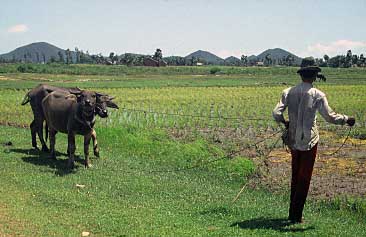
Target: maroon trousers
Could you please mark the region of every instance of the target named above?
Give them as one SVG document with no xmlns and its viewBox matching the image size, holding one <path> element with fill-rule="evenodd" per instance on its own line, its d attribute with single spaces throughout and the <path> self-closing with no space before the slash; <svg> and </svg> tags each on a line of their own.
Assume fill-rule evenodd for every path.
<svg viewBox="0 0 366 237">
<path fill-rule="evenodd" d="M 311 150 L 307 151 L 291 150 L 292 160 L 292 168 L 291 191 L 290 199 L 289 220 L 295 222 L 301 222 L 303 210 L 307 196 L 309 188 L 315 160 L 317 152 L 317 143 Z"/>
</svg>

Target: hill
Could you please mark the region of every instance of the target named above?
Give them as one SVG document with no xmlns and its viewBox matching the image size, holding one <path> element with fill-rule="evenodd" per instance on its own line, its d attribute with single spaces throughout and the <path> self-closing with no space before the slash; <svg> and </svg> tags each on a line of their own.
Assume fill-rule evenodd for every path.
<svg viewBox="0 0 366 237">
<path fill-rule="evenodd" d="M 294 63 L 295 65 L 299 65 L 301 62 L 301 58 L 287 51 L 280 48 L 277 48 L 273 49 L 268 49 L 263 52 L 257 56 L 256 55 L 256 60 L 259 61 L 264 61 L 266 56 L 267 55 L 269 54 L 272 60 L 273 60 L 277 61 L 282 60 L 285 58 L 289 55 L 291 55 L 294 59 Z"/>
<path fill-rule="evenodd" d="M 26 62 L 49 62 L 52 57 L 58 60 L 60 58 L 59 57 L 58 53 L 61 52 L 65 59 L 65 50 L 55 46 L 46 42 L 35 42 L 37 43 L 32 43 L 18 48 L 8 53 L 0 55 L 0 58 L 7 60 L 10 60 Z M 75 58 L 75 52 L 71 52 L 73 58 Z"/>
<path fill-rule="evenodd" d="M 186 56 L 185 59 L 192 59 L 193 57 L 199 60 L 199 61 L 203 61 L 204 63 L 211 64 L 222 64 L 224 63 L 224 59 L 221 58 L 216 55 L 206 51 L 200 50 L 197 51 L 192 53 Z"/>
<path fill-rule="evenodd" d="M 57 61 L 60 59 L 59 53 L 62 53 L 64 60 L 66 60 L 66 55 L 65 50 L 46 42 L 37 42 L 17 48 L 9 53 L 1 54 L 0 58 L 7 61 L 26 62 L 40 63 L 45 62 L 49 62 L 52 58 Z M 166 61 L 170 62 L 169 65 L 185 65 L 188 63 L 184 60 L 191 60 L 193 57 L 197 60 L 206 64 L 223 65 L 235 65 L 240 64 L 240 59 L 236 57 L 232 56 L 229 57 L 224 60 L 216 55 L 207 51 L 199 50 L 184 57 L 165 57 Z M 301 62 L 301 58 L 287 51 L 280 48 L 266 50 L 258 55 L 259 56 L 252 55 L 248 57 L 248 61 L 265 61 L 266 55 L 270 55 L 274 64 L 278 64 L 282 60 L 290 55 L 294 58 L 293 64 L 298 66 Z M 118 58 L 122 58 L 127 54 L 134 57 L 141 56 L 145 56 L 145 55 L 130 53 L 119 55 Z M 76 52 L 70 50 L 73 63 L 76 61 Z M 85 62 L 88 62 L 92 60 L 86 60 L 91 56 L 83 54 Z"/>
<path fill-rule="evenodd" d="M 225 65 L 240 65 L 241 61 L 240 59 L 234 56 L 230 56 L 230 57 L 225 58 Z"/>
<path fill-rule="evenodd" d="M 256 60 L 257 56 L 255 55 L 250 55 L 252 56 L 248 56 L 247 60 L 251 61 L 252 59 L 253 61 Z"/>
</svg>

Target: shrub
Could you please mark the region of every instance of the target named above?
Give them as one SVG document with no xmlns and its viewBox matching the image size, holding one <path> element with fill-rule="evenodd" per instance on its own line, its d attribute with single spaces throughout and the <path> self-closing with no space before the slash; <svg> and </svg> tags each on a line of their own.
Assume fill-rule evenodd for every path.
<svg viewBox="0 0 366 237">
<path fill-rule="evenodd" d="M 222 70 L 218 67 L 212 67 L 210 70 L 210 74 L 215 74 L 221 71 Z"/>
<path fill-rule="evenodd" d="M 17 71 L 22 72 L 20 73 L 25 73 L 26 71 L 26 66 L 25 65 L 21 65 L 17 67 Z"/>
<path fill-rule="evenodd" d="M 36 72 L 35 68 L 32 67 L 34 66 L 25 64 L 23 65 L 23 64 L 17 67 L 17 71 L 21 72 L 22 73 L 32 73 Z"/>
</svg>

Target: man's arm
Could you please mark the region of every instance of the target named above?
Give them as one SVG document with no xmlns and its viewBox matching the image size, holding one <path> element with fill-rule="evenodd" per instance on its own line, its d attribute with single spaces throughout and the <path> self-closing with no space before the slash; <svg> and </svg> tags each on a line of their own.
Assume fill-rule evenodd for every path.
<svg viewBox="0 0 366 237">
<path fill-rule="evenodd" d="M 284 90 L 282 94 L 282 96 L 280 100 L 274 109 L 272 113 L 273 117 L 274 118 L 276 122 L 280 122 L 286 124 L 286 121 L 283 115 L 284 112 L 288 105 L 287 100 L 288 90 Z"/>
<path fill-rule="evenodd" d="M 348 116 L 340 114 L 335 113 L 330 107 L 328 103 L 327 99 L 325 96 L 321 96 L 323 97 L 319 98 L 319 104 L 318 111 L 327 122 L 340 125 L 343 125 L 348 122 L 349 119 Z"/>
</svg>

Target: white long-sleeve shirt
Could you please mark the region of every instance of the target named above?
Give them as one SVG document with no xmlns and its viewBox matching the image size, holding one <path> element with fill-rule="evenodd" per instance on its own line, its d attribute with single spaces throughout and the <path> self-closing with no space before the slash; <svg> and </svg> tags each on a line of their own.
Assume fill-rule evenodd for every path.
<svg viewBox="0 0 366 237">
<path fill-rule="evenodd" d="M 285 121 L 283 114 L 286 108 L 288 108 L 289 126 L 289 147 L 292 149 L 304 151 L 309 150 L 319 141 L 319 135 L 316 123 L 316 112 L 318 111 L 327 122 L 335 124 L 344 125 L 348 119 L 347 115 L 337 114 L 329 107 L 325 94 L 319 90 L 313 87 L 313 84 L 303 82 L 295 86 L 284 90 L 281 99 L 273 111 L 273 117 L 277 122 L 281 122 Z"/>
</svg>

